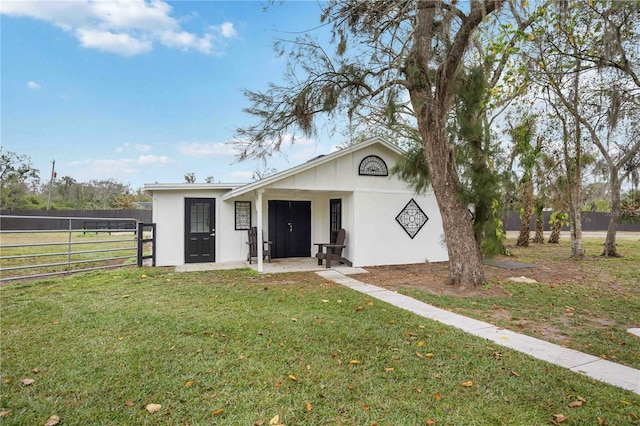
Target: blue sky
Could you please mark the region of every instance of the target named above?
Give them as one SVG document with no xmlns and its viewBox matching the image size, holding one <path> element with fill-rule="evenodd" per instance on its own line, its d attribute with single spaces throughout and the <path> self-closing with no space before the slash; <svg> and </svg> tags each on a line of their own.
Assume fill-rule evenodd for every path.
<svg viewBox="0 0 640 426">
<path fill-rule="evenodd" d="M 320 7 L 316 1 L 277 2 L 265 12 L 265 2 L 243 1 L 87 1 L 5 1 L 0 2 L 1 21 L 1 141 L 3 149 L 30 156 L 44 183 L 49 180 L 52 159 L 56 161 L 57 177 L 70 176 L 79 181 L 113 178 L 136 189 L 145 183 L 183 182 L 185 173 L 194 172 L 199 183 L 209 176 L 220 182 L 248 182 L 254 170 L 262 168 L 260 161 L 237 163 L 231 143 L 236 127 L 251 123 L 253 119 L 240 110 L 248 105 L 241 89 L 263 90 L 269 81 L 280 82 L 285 62 L 275 55 L 272 46 L 276 39 L 294 37 L 290 34 L 319 26 Z M 283 151 L 287 156 L 275 155 L 267 165 L 282 170 L 331 151 L 342 140 L 320 131 L 317 140 L 302 140 Z"/>
</svg>

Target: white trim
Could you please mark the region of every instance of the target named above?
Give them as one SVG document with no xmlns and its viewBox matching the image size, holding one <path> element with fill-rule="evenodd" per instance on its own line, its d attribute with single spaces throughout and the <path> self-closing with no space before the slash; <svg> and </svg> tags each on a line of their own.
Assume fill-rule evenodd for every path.
<svg viewBox="0 0 640 426">
<path fill-rule="evenodd" d="M 247 184 L 237 183 L 233 183 L 223 184 L 219 183 L 215 184 L 197 183 L 157 183 L 153 184 L 144 184 L 144 191 L 168 191 L 203 190 L 232 190 Z"/>
<path fill-rule="evenodd" d="M 265 187 L 273 183 L 313 168 L 359 150 L 378 143 L 397 153 L 399 155 L 404 155 L 405 153 L 402 149 L 378 137 L 374 137 L 330 154 L 315 158 L 307 162 L 263 179 L 240 187 L 235 188 L 221 197 L 225 201 L 240 196 L 254 190 Z M 332 191 L 328 188 L 326 189 L 314 189 L 310 191 Z"/>
</svg>

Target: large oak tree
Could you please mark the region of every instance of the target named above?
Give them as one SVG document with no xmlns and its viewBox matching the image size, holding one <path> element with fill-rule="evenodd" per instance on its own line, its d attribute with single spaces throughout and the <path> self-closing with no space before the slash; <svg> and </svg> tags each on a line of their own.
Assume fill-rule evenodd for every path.
<svg viewBox="0 0 640 426">
<path fill-rule="evenodd" d="M 333 119 L 346 111 L 346 116 L 381 114 L 392 124 L 406 114 L 413 115 L 424 150 L 432 187 L 440 208 L 448 248 L 451 284 L 471 287 L 485 281 L 481 252 L 475 240 L 471 217 L 464 199 L 453 147 L 449 140 L 447 129 L 455 93 L 456 76 L 468 50 L 474 34 L 483 23 L 502 7 L 506 0 L 476 0 L 460 3 L 454 0 L 384 1 L 335 0 L 327 3 L 321 20 L 331 27 L 337 55 L 332 55 L 310 36 L 298 38 L 288 51 L 290 62 L 285 78 L 286 84 L 280 86 L 273 84 L 264 92 L 244 91 L 252 105 L 245 110 L 259 119 L 257 124 L 238 129 L 237 136 L 242 158 L 266 156 L 279 149 L 283 143 L 293 141 L 296 129 L 308 136 L 315 134 L 318 114 Z"/>
</svg>

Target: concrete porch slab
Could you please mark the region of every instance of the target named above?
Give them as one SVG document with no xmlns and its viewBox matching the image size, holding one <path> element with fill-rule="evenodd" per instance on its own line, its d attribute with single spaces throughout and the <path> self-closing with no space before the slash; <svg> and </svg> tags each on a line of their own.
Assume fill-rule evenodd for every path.
<svg viewBox="0 0 640 426">
<path fill-rule="evenodd" d="M 302 258 L 290 258 L 272 259 L 271 263 L 263 262 L 263 273 L 313 272 L 320 271 L 339 271 L 340 276 L 368 273 L 365 269 L 343 266 L 338 266 L 327 269 L 324 265 L 317 265 L 317 258 L 306 257 Z M 240 261 L 238 262 L 223 262 L 201 263 L 193 263 L 176 266 L 176 272 L 211 271 L 250 268 L 257 271 L 258 267 L 256 262 L 249 263 L 248 261 Z"/>
</svg>

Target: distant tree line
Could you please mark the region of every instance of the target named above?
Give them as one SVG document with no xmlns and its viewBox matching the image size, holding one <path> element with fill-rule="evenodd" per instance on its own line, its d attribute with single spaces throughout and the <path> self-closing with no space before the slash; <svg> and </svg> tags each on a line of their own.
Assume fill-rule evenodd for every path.
<svg viewBox="0 0 640 426">
<path fill-rule="evenodd" d="M 23 209 L 44 210 L 48 207 L 52 210 L 126 209 L 136 208 L 135 202 L 151 202 L 151 197 L 141 189 L 133 190 L 129 185 L 118 182 L 114 179 L 94 180 L 87 182 L 79 182 L 71 176 L 63 176 L 43 183 L 40 177 L 40 171 L 33 166 L 31 158 L 26 155 L 0 149 L 0 210 L 14 210 Z"/>
</svg>

